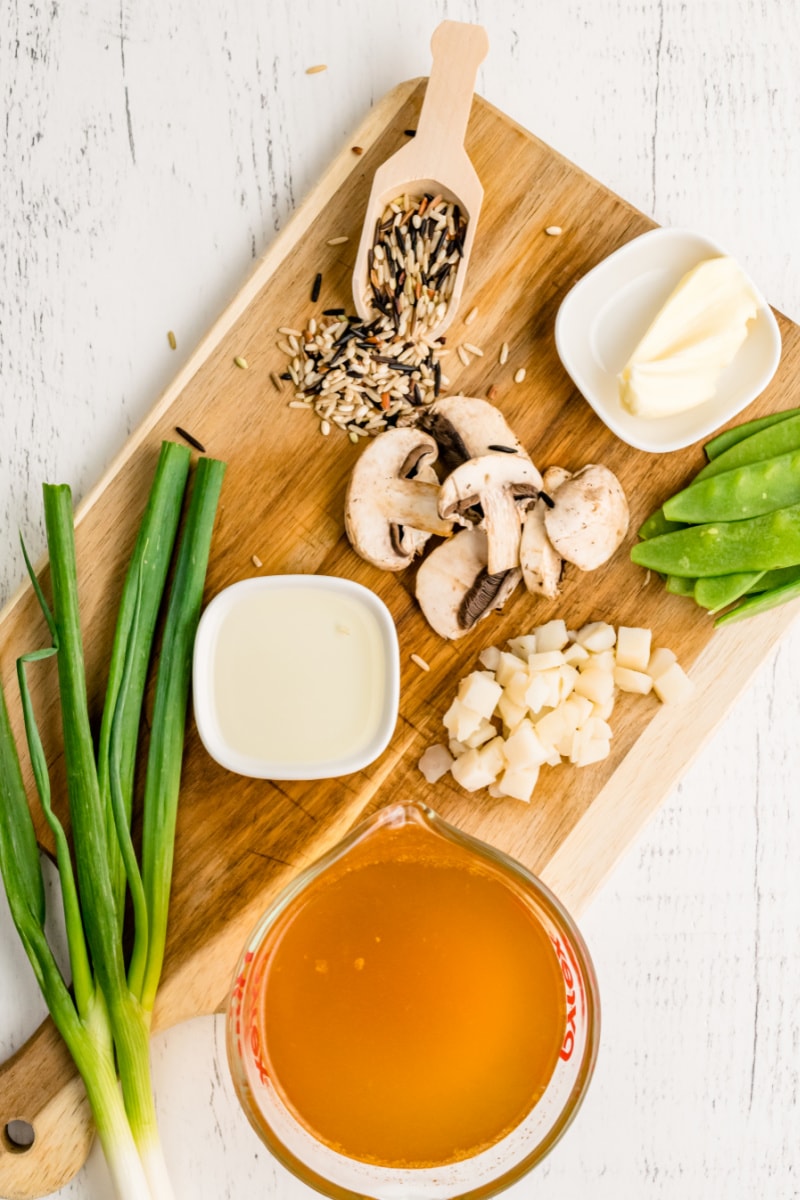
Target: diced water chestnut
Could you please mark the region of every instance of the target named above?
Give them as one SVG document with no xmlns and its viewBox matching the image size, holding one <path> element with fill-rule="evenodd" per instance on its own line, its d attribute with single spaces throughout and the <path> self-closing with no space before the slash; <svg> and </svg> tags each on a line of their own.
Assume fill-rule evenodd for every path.
<svg viewBox="0 0 800 1200">
<path fill-rule="evenodd" d="M 616 649 L 616 666 L 623 668 L 629 668 L 635 671 L 646 672 L 650 660 L 652 635 L 650 630 L 645 628 L 628 627 L 620 626 L 618 630 Z"/>
</svg>

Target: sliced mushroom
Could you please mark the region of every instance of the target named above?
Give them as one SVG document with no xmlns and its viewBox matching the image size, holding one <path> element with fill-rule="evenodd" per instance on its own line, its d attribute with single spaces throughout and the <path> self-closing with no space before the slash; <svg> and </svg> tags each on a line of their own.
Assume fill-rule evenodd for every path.
<svg viewBox="0 0 800 1200">
<path fill-rule="evenodd" d="M 490 452 L 516 454 L 528 459 L 528 454 L 507 423 L 502 413 L 492 404 L 482 399 L 464 396 L 450 396 L 437 400 L 419 413 L 418 426 L 432 435 L 439 446 L 442 461 L 447 469 L 451 470 L 470 459 L 480 457 Z"/>
<path fill-rule="evenodd" d="M 448 537 L 452 532 L 452 523 L 438 514 L 439 485 L 431 481 L 428 469 L 437 458 L 438 448 L 433 438 L 415 428 L 397 428 L 381 434 L 365 447 L 352 472 L 345 503 L 345 529 L 354 550 L 363 558 L 384 570 L 399 571 L 408 566 L 432 534 Z"/>
<path fill-rule="evenodd" d="M 556 551 L 565 559 L 584 571 L 592 570 L 607 561 L 623 541 L 628 528 L 629 512 L 625 494 L 617 478 L 607 467 L 597 464 L 589 464 L 570 477 L 550 494 L 554 507 L 548 508 L 544 518 L 547 535 Z"/>
<path fill-rule="evenodd" d="M 538 496 L 542 485 L 541 475 L 529 459 L 500 453 L 490 453 L 471 459 L 454 470 L 442 484 L 439 497 L 439 514 L 446 519 L 459 519 L 472 507 L 480 505 L 483 515 L 481 523 L 488 537 L 488 571 L 492 576 L 518 567 L 522 513 L 516 501 Z"/>
<path fill-rule="evenodd" d="M 543 490 L 549 497 L 564 483 L 572 477 L 572 473 L 559 466 L 551 465 L 546 468 L 543 474 Z"/>
<path fill-rule="evenodd" d="M 553 599 L 558 596 L 563 564 L 561 557 L 552 545 L 547 535 L 545 524 L 545 517 L 548 507 L 544 499 L 539 498 L 525 512 L 519 551 L 520 564 L 525 585 L 530 593 Z"/>
<path fill-rule="evenodd" d="M 449 639 L 461 638 L 479 621 L 494 611 L 500 609 L 519 583 L 521 576 L 520 570 L 510 570 L 497 575 L 490 575 L 487 568 L 488 556 L 488 540 L 484 531 L 477 527 L 461 531 L 430 553 L 419 567 L 416 579 L 416 596 L 427 621 L 440 636 Z"/>
</svg>

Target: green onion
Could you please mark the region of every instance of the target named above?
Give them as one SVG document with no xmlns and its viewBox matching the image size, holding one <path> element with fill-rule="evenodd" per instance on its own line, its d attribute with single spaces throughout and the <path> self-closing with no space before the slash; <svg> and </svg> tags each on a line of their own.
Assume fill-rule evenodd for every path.
<svg viewBox="0 0 800 1200">
<path fill-rule="evenodd" d="M 185 490 L 189 454 L 184 448 L 165 443 L 125 583 L 112 654 L 97 760 L 90 731 L 79 610 L 71 495 L 68 487 L 44 485 L 44 499 L 52 591 L 52 612 L 25 555 L 26 564 L 51 634 L 52 646 L 23 655 L 17 665 L 25 729 L 38 797 L 56 844 L 74 989 L 73 1001 L 44 935 L 45 904 L 38 850 L 4 698 L 0 690 L 0 865 L 14 921 L 51 1012 L 83 1077 L 118 1196 L 127 1200 L 159 1200 L 172 1196 L 157 1130 L 149 1066 L 148 1041 L 152 1007 L 163 960 L 191 659 L 224 465 L 204 458 L 200 461 L 175 569 L 156 683 L 156 709 L 145 784 L 142 870 L 136 859 L 130 832 L 134 766 L 147 668 Z M 65 832 L 52 808 L 46 759 L 36 724 L 27 678 L 29 666 L 54 654 L 57 662 L 68 797 L 74 849 L 75 874 Z M 131 894 L 134 923 L 133 954 L 126 965 L 121 934 L 126 880 Z"/>
</svg>

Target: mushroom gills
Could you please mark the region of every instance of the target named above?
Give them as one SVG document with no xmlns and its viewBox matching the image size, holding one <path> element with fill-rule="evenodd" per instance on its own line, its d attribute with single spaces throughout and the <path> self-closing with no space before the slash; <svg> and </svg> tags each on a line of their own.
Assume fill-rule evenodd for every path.
<svg viewBox="0 0 800 1200">
<path fill-rule="evenodd" d="M 527 451 L 511 429 L 500 410 L 489 402 L 475 397 L 452 396 L 439 399 L 422 411 L 418 419 L 418 427 L 428 432 L 437 442 L 443 464 L 449 472 L 465 462 L 491 452 L 493 446 L 503 446 L 501 453 L 510 454 L 514 453 L 525 459 L 529 458 Z"/>
<path fill-rule="evenodd" d="M 478 528 L 469 528 L 461 531 L 430 553 L 420 565 L 416 578 L 416 596 L 426 620 L 440 636 L 451 640 L 462 637 L 480 620 L 501 607 L 522 579 L 520 570 L 512 570 L 502 573 L 499 582 L 488 573 L 488 540 L 484 531 Z"/>
</svg>

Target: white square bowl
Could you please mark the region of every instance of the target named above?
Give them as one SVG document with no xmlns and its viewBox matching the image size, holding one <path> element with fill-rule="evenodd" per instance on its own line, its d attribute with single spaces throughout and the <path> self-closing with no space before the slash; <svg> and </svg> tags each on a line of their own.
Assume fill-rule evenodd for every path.
<svg viewBox="0 0 800 1200">
<path fill-rule="evenodd" d="M 199 622 L 193 652 L 193 708 L 199 736 L 210 756 L 226 769 L 245 776 L 275 780 L 311 780 L 346 776 L 364 768 L 387 749 L 398 716 L 400 668 L 398 638 L 393 618 L 383 601 L 371 590 L 349 579 L 331 576 L 295 574 L 253 577 L 226 587 L 209 603 Z M 264 593 L 287 592 L 291 598 L 313 593 L 344 599 L 355 621 L 366 621 L 371 631 L 369 646 L 359 650 L 355 639 L 345 639 L 341 645 L 353 642 L 353 655 L 376 655 L 380 662 L 380 688 L 374 699 L 374 712 L 359 744 L 349 751 L 329 756 L 313 756 L 247 754 L 238 749 L 225 734 L 215 681 L 220 632 L 225 624 L 242 613 L 242 605 Z M 329 723 L 329 712 L 314 693 L 318 668 L 315 644 L 320 631 L 308 627 L 301 641 L 290 642 L 292 671 L 308 681 L 308 699 L 297 712 L 289 705 L 286 712 L 298 723 L 313 749 L 315 729 Z M 242 687 L 245 675 L 258 677 L 259 686 L 282 690 L 283 678 L 263 669 L 264 648 L 258 653 L 237 661 L 235 673 Z M 263 625 L 266 649 L 286 643 L 287 630 Z"/>
<path fill-rule="evenodd" d="M 679 449 L 711 434 L 744 409 L 764 390 L 776 371 L 781 351 L 780 333 L 775 317 L 762 295 L 747 277 L 760 305 L 755 320 L 749 324 L 747 337 L 734 359 L 721 374 L 715 396 L 703 404 L 668 417 L 653 419 L 630 414 L 620 403 L 617 377 L 643 335 L 681 278 L 702 260 L 726 254 L 716 242 L 693 231 L 660 228 L 641 235 L 617 250 L 588 272 L 568 293 L 558 311 L 555 328 L 556 345 L 561 361 L 578 389 L 606 425 L 624 442 L 639 449 L 658 454 Z"/>
</svg>

